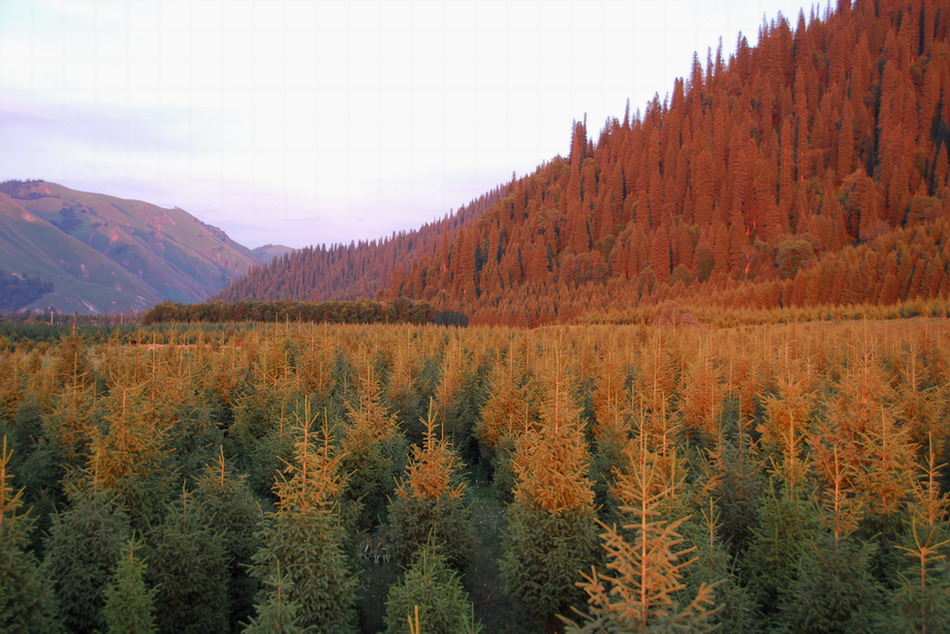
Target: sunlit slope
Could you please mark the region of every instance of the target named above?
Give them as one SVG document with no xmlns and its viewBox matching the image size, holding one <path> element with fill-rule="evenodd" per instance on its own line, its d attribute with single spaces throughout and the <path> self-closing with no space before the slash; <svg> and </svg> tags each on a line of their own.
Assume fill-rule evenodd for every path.
<svg viewBox="0 0 950 634">
<path fill-rule="evenodd" d="M 75 191 L 52 182 L 4 183 L 2 198 L 4 251 L 0 256 L 0 270 L 9 273 L 40 277 L 55 284 L 54 292 L 33 302 L 29 307 L 55 306 L 58 310 L 88 312 L 110 312 L 140 310 L 165 299 L 182 302 L 203 300 L 258 261 L 251 251 L 230 239 L 223 231 L 205 224 L 180 209 L 166 209 L 143 202 Z"/>
</svg>

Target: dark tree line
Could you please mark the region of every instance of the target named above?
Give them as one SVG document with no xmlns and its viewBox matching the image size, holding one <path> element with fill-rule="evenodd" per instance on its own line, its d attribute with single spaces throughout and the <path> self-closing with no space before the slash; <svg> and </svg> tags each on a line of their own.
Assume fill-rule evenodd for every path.
<svg viewBox="0 0 950 634">
<path fill-rule="evenodd" d="M 220 324 L 234 322 L 301 322 L 358 324 L 391 323 L 433 324 L 463 326 L 468 323 L 463 313 L 439 311 L 426 302 L 417 302 L 398 298 L 387 302 L 364 301 L 306 302 L 282 301 L 247 302 L 215 302 L 191 304 L 164 302 L 141 314 L 140 319 L 143 325 L 166 323 L 209 323 Z"/>
</svg>

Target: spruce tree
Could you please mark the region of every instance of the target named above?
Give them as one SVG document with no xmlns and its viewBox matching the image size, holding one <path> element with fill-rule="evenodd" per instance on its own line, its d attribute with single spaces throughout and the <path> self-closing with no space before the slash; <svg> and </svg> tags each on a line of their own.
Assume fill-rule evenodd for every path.
<svg viewBox="0 0 950 634">
<path fill-rule="evenodd" d="M 263 603 L 258 606 L 258 613 L 256 617 L 252 618 L 243 631 L 247 634 L 272 634 L 276 632 L 287 634 L 301 634 L 307 630 L 298 624 L 297 617 L 299 610 L 298 604 L 288 599 L 288 592 L 292 586 L 292 582 L 286 574 L 282 574 L 278 566 L 272 574 L 263 580 L 262 584 L 266 587 Z"/>
<path fill-rule="evenodd" d="M 684 475 L 679 468 L 669 468 L 679 462 L 675 455 L 665 456 L 650 449 L 641 424 L 639 437 L 630 442 L 625 453 L 633 463 L 617 480 L 615 493 L 622 501 L 620 509 L 625 521 L 622 529 L 601 524 L 605 531 L 601 535 L 606 553 L 606 572 L 593 568 L 582 585 L 588 596 L 588 612 L 577 610 L 585 619 L 581 624 L 567 620 L 569 632 L 674 630 L 709 631 L 715 627 L 711 620 L 714 598 L 710 584 L 701 581 L 694 594 L 686 595 L 685 569 L 699 559 L 694 556 L 687 558 L 697 548 L 687 546 L 679 528 L 690 518 L 669 519 L 670 512 L 680 503 L 679 498 L 684 495 Z"/>
<path fill-rule="evenodd" d="M 205 518 L 194 511 L 189 495 L 185 493 L 179 503 L 170 507 L 164 520 L 153 532 L 151 539 L 152 546 L 149 553 L 148 581 L 156 590 L 157 620 L 159 631 L 164 633 L 185 632 L 222 632 L 227 630 L 230 610 L 228 592 L 228 562 L 224 543 L 216 526 L 206 524 Z"/>
<path fill-rule="evenodd" d="M 294 462 L 286 468 L 289 477 L 285 476 L 276 485 L 278 501 L 277 511 L 268 515 L 262 535 L 264 544 L 255 556 L 254 574 L 259 580 L 280 579 L 281 570 L 290 582 L 285 586 L 272 585 L 258 600 L 258 620 L 280 603 L 275 595 L 283 586 L 287 603 L 296 606 L 295 624 L 303 629 L 336 634 L 354 631 L 357 625 L 356 602 L 356 583 L 344 547 L 346 536 L 339 505 L 345 479 L 340 469 L 341 455 L 335 446 L 326 422 L 318 437 L 311 433 L 312 418 L 307 405 L 299 423 Z"/>
<path fill-rule="evenodd" d="M 503 538 L 503 555 L 500 565 L 506 591 L 534 628 L 555 626 L 556 615 L 581 602 L 584 596 L 576 585 L 581 570 L 589 567 L 595 559 L 597 540 L 592 483 L 587 474 L 589 456 L 578 412 L 571 393 L 558 369 L 550 383 L 541 421 L 518 440 L 514 463 L 516 478 L 514 501 L 508 507 L 506 531 Z"/>
<path fill-rule="evenodd" d="M 461 480 L 459 459 L 447 440 L 436 438 L 434 407 L 430 407 L 428 418 L 423 421 L 426 429 L 422 446 L 415 446 L 405 477 L 399 484 L 390 503 L 389 512 L 388 540 L 396 561 L 406 564 L 412 561 L 415 554 L 430 538 L 443 548 L 445 559 L 453 566 L 461 570 L 469 562 L 475 542 L 471 511 L 464 498 L 465 484 Z"/>
<path fill-rule="evenodd" d="M 105 624 L 102 611 L 105 598 L 102 590 L 114 576 L 117 562 L 130 530 L 127 517 L 117 506 L 111 493 L 95 491 L 88 483 L 82 482 L 69 491 L 70 507 L 53 516 L 46 554 L 46 566 L 53 583 L 59 618 L 67 631 L 88 632 L 100 630 Z"/>
<path fill-rule="evenodd" d="M 950 495 L 941 491 L 939 481 L 940 471 L 945 465 L 937 465 L 932 438 L 928 437 L 928 450 L 925 463 L 913 484 L 913 496 L 910 502 L 908 531 L 896 548 L 905 555 L 895 588 L 890 591 L 886 611 L 880 616 L 880 626 L 896 630 L 922 632 L 950 631 L 950 567 L 947 556 L 950 551 L 950 522 L 948 518 Z"/>
<path fill-rule="evenodd" d="M 464 590 L 457 572 L 448 564 L 438 545 L 431 541 L 414 554 L 414 560 L 401 582 L 390 587 L 386 604 L 387 634 L 411 634 L 408 617 L 418 617 L 418 632 L 447 632 L 466 634 L 477 633 L 482 629 L 473 616 L 473 607 Z"/>
<path fill-rule="evenodd" d="M 396 418 L 388 412 L 381 401 L 381 393 L 378 381 L 370 370 L 361 380 L 358 404 L 348 404 L 342 443 L 344 451 L 341 467 L 349 475 L 344 493 L 344 499 L 360 504 L 360 515 L 357 522 L 358 529 L 370 530 L 380 523 L 386 511 L 386 499 L 393 491 L 395 477 L 402 467 L 405 459 L 405 441 L 400 432 Z"/>
<path fill-rule="evenodd" d="M 18 633 L 55 631 L 57 624 L 54 619 L 53 601 L 49 584 L 33 554 L 28 549 L 31 522 L 27 512 L 21 512 L 22 500 L 22 491 L 13 492 L 12 475 L 8 469 L 12 453 L 7 448 L 7 441 L 4 435 L 0 455 L 0 631 Z"/>
<path fill-rule="evenodd" d="M 212 528 L 218 533 L 223 543 L 227 563 L 228 593 L 231 611 L 229 621 L 232 630 L 236 630 L 241 622 L 246 621 L 253 611 L 255 596 L 258 589 L 258 581 L 250 574 L 249 567 L 255 554 L 260 548 L 260 529 L 262 514 L 258 503 L 248 488 L 244 477 L 235 477 L 225 462 L 223 450 L 219 448 L 219 457 L 207 467 L 203 476 L 197 480 L 193 500 L 193 507 L 199 523 Z"/>
<path fill-rule="evenodd" d="M 158 632 L 155 615 L 156 609 L 156 591 L 147 586 L 145 580 L 147 568 L 146 563 L 141 557 L 136 557 L 136 550 L 141 547 L 134 539 L 130 539 L 119 559 L 114 578 L 103 590 L 104 600 L 103 617 L 106 627 L 104 631 L 108 634 L 154 634 Z"/>
</svg>

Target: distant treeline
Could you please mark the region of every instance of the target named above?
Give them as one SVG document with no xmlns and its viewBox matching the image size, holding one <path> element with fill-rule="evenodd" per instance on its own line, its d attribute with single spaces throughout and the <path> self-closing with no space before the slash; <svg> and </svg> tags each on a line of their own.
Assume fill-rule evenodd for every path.
<svg viewBox="0 0 950 634">
<path fill-rule="evenodd" d="M 40 298 L 44 295 L 52 291 L 54 287 L 52 283 L 42 280 L 38 277 L 26 277 L 0 271 L 0 310 L 16 310 Z"/>
<path fill-rule="evenodd" d="M 398 298 L 388 302 L 361 301 L 304 302 L 286 301 L 238 302 L 218 302 L 187 304 L 164 302 L 143 313 L 140 318 L 142 325 L 173 322 L 180 323 L 217 323 L 253 321 L 260 322 L 287 321 L 367 324 L 378 323 L 402 323 L 465 326 L 469 320 L 463 313 L 438 311 L 428 303 Z"/>
</svg>

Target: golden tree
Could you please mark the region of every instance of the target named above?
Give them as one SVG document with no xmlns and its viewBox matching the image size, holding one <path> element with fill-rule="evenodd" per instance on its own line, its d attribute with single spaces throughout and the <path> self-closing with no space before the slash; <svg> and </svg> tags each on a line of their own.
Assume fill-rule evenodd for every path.
<svg viewBox="0 0 950 634">
<path fill-rule="evenodd" d="M 578 611 L 584 620 L 581 624 L 568 620 L 568 632 L 643 631 L 654 629 L 701 631 L 714 629 L 710 621 L 714 600 L 712 588 L 703 582 L 694 597 L 685 596 L 684 569 L 698 560 L 696 556 L 689 557 L 696 547 L 686 547 L 679 528 L 689 517 L 669 520 L 671 507 L 683 492 L 685 472 L 670 468 L 670 464 L 678 462 L 674 456 L 661 457 L 648 447 L 646 435 L 642 434 L 630 441 L 628 455 L 633 462 L 616 484 L 616 494 L 622 501 L 620 509 L 625 519 L 622 529 L 600 523 L 604 530 L 601 536 L 606 554 L 606 572 L 593 567 L 580 585 L 588 595 L 587 613 Z"/>
</svg>

